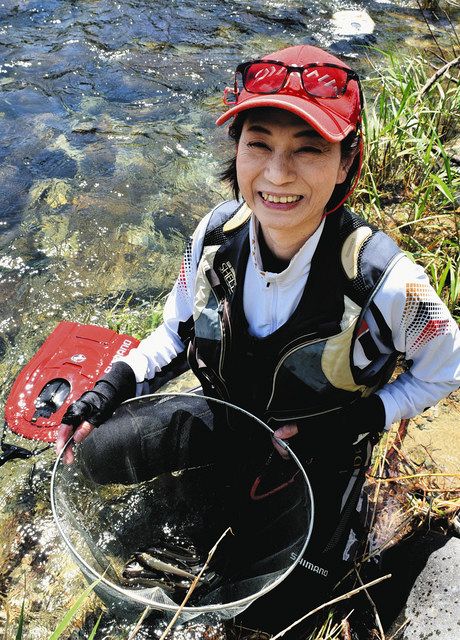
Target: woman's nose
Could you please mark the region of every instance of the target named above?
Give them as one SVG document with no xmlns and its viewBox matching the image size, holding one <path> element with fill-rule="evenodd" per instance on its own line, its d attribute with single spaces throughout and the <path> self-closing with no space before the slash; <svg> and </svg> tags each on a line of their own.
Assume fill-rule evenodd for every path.
<svg viewBox="0 0 460 640">
<path fill-rule="evenodd" d="M 267 179 L 273 184 L 280 185 L 294 181 L 296 176 L 293 164 L 285 154 L 274 154 L 267 162 L 265 173 Z"/>
</svg>

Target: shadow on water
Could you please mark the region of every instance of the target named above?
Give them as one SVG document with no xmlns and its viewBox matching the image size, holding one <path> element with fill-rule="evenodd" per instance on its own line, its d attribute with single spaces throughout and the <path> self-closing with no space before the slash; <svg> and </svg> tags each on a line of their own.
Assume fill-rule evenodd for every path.
<svg viewBox="0 0 460 640">
<path fill-rule="evenodd" d="M 262 0 L 198 0 L 126 1 L 113 3 L 102 0 L 3 0 L 0 4 L 0 294 L 2 309 L 0 320 L 0 400 L 3 404 L 14 377 L 61 318 L 104 324 L 114 300 L 124 291 L 135 291 L 139 302 L 158 296 L 173 284 L 185 238 L 205 212 L 227 195 L 217 176 L 228 149 L 224 132 L 215 130 L 214 121 L 221 110 L 220 95 L 237 61 L 300 42 L 329 46 L 335 53 L 349 59 L 359 71 L 367 69 L 362 46 L 398 46 L 407 41 L 426 47 L 432 39 L 415 3 L 368 2 L 352 4 L 355 9 L 367 8 L 376 25 L 371 36 L 342 38 L 334 35 L 331 20 L 333 12 L 350 6 L 338 1 Z M 7 596 L 12 618 L 17 618 L 26 579 L 29 604 L 28 619 L 34 623 L 34 638 L 45 638 L 67 605 L 69 596 L 83 585 L 77 570 L 66 559 L 50 518 L 47 487 L 53 455 L 51 450 L 35 461 L 14 461 L 0 469 L 0 591 Z M 439 39 L 449 31 L 446 18 L 425 14 Z M 34 591 L 49 594 L 42 604 L 33 596 Z M 1 629 L 6 614 L 0 614 Z"/>
</svg>

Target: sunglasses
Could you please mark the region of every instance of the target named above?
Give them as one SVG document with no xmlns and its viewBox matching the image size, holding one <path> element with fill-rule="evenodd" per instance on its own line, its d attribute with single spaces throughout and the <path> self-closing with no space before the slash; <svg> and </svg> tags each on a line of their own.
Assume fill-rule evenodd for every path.
<svg viewBox="0 0 460 640">
<path fill-rule="evenodd" d="M 256 60 L 242 63 L 237 66 L 235 74 L 235 84 L 233 89 L 227 88 L 224 94 L 224 101 L 228 106 L 237 103 L 241 83 L 246 92 L 260 94 L 273 94 L 278 92 L 284 87 L 288 85 L 290 74 L 295 73 L 300 75 L 302 87 L 306 94 L 312 97 L 322 99 L 333 99 L 340 98 L 345 92 L 350 80 L 360 81 L 358 75 L 350 69 L 330 63 L 312 63 L 304 66 L 286 65 L 281 62 L 269 60 Z"/>
</svg>

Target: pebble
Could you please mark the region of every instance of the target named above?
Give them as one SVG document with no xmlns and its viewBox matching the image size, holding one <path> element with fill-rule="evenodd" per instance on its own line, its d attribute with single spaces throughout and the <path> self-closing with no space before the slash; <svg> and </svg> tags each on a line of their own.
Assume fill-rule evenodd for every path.
<svg viewBox="0 0 460 640">
<path fill-rule="evenodd" d="M 357 11 L 351 10 L 342 10 L 334 13 L 332 17 L 333 27 L 335 35 L 340 36 L 354 36 L 359 35 L 363 36 L 372 34 L 376 25 L 366 10 Z"/>
</svg>

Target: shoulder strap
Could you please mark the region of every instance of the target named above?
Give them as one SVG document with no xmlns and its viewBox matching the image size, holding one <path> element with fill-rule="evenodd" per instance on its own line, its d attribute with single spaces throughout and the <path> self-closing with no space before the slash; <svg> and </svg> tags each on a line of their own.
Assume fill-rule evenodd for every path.
<svg viewBox="0 0 460 640">
<path fill-rule="evenodd" d="M 341 245 L 341 261 L 345 279 L 345 294 L 362 308 L 367 307 L 392 263 L 402 255 L 402 251 L 393 240 L 382 231 L 345 208 L 342 214 L 340 229 Z"/>
<path fill-rule="evenodd" d="M 231 237 L 234 233 L 239 231 L 249 219 L 251 214 L 251 210 L 246 203 L 242 203 L 235 200 L 223 202 L 214 209 L 209 220 L 203 243 L 203 248 L 212 245 L 220 245 L 224 243 L 225 239 Z"/>
<path fill-rule="evenodd" d="M 391 331 L 373 302 L 375 295 L 391 268 L 404 254 L 395 242 L 383 232 L 360 218 L 348 210 L 344 210 L 341 222 L 342 247 L 341 254 L 342 267 L 344 274 L 345 285 L 344 290 L 346 295 L 361 307 L 360 316 L 355 327 L 353 342 L 357 339 L 365 313 L 370 307 L 378 325 L 382 340 L 392 351 L 388 354 L 380 354 L 377 349 L 367 353 L 372 363 L 362 371 L 351 362 L 351 366 L 355 382 L 370 386 L 380 386 L 389 379 L 394 369 L 397 357 L 392 340 Z"/>
</svg>

